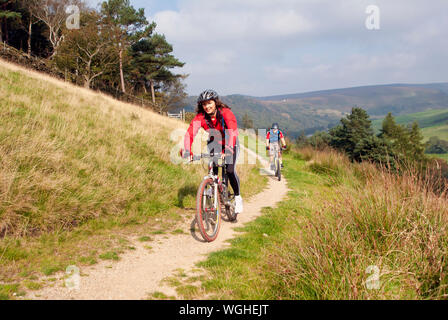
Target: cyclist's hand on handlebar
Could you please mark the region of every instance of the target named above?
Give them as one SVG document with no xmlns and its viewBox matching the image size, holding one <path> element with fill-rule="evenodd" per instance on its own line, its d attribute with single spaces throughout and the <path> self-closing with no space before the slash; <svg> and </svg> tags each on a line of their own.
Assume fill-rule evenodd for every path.
<svg viewBox="0 0 448 320">
<path fill-rule="evenodd" d="M 185 159 L 189 159 L 191 162 L 193 158 L 193 154 L 190 151 L 181 149 L 179 153 L 182 158 Z"/>
<path fill-rule="evenodd" d="M 269 151 L 270 150 L 270 146 L 266 146 L 266 150 Z"/>
<path fill-rule="evenodd" d="M 287 146 L 285 145 L 281 147 L 283 148 L 281 149 L 286 150 L 287 148 Z"/>
</svg>

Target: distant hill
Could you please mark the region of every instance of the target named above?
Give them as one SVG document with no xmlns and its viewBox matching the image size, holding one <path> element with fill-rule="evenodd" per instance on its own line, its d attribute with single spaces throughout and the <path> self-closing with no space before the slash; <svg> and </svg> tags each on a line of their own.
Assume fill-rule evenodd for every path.
<svg viewBox="0 0 448 320">
<path fill-rule="evenodd" d="M 396 122 L 402 125 L 406 125 L 416 121 L 422 129 L 422 133 L 426 141 L 431 137 L 436 136 L 444 140 L 448 140 L 448 108 L 445 109 L 440 109 L 431 110 L 399 116 L 394 117 Z M 379 132 L 382 126 L 383 119 L 378 119 L 371 122 L 376 132 Z"/>
<path fill-rule="evenodd" d="M 279 101 L 287 99 L 291 100 L 300 99 L 322 97 L 348 96 L 362 98 L 371 97 L 375 94 L 379 93 L 384 94 L 396 93 L 397 89 L 406 90 L 410 88 L 420 88 L 436 90 L 448 93 L 448 83 L 433 83 L 431 84 L 394 84 L 382 85 L 364 86 L 338 89 L 317 91 L 304 93 L 291 94 L 262 97 L 255 97 L 259 100 L 270 101 Z"/>
<path fill-rule="evenodd" d="M 302 130 L 307 134 L 311 134 L 317 130 L 325 130 L 338 124 L 340 119 L 351 111 L 352 107 L 357 106 L 366 109 L 372 119 L 381 119 L 390 111 L 397 116 L 434 109 L 448 109 L 448 83 L 434 83 L 432 84 L 395 84 L 358 87 L 302 93 L 281 95 L 265 97 L 254 97 L 242 95 L 231 95 L 223 97 L 224 101 L 232 107 L 239 121 L 246 112 L 251 116 L 257 128 L 267 128 L 274 122 L 279 122 L 281 127 L 285 129 L 290 136 L 298 136 Z M 187 104 L 187 110 L 194 110 L 196 97 L 189 97 Z"/>
</svg>

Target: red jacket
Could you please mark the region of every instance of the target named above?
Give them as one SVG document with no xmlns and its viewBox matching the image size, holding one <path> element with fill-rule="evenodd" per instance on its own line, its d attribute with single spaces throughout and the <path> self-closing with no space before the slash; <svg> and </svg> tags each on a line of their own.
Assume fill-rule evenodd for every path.
<svg viewBox="0 0 448 320">
<path fill-rule="evenodd" d="M 200 113 L 193 119 L 188 129 L 184 139 L 184 144 L 185 150 L 191 152 L 191 148 L 194 138 L 201 127 L 208 132 L 212 129 L 218 130 L 221 134 L 222 139 L 219 143 L 224 146 L 227 146 L 232 148 L 235 147 L 238 135 L 238 131 L 237 122 L 235 116 L 232 111 L 228 108 L 220 108 L 219 112 L 224 120 L 226 128 L 225 133 L 219 117 L 209 120 L 212 126 L 210 129 L 204 114 Z"/>
</svg>

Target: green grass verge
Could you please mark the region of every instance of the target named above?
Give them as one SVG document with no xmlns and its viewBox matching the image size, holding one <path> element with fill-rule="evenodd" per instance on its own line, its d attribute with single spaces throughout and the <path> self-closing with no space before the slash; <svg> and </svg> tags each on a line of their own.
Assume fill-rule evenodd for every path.
<svg viewBox="0 0 448 320">
<path fill-rule="evenodd" d="M 239 230 L 246 232 L 232 240 L 230 248 L 213 253 L 199 265 L 206 269 L 209 275 L 202 283 L 202 289 L 213 299 L 387 299 L 440 299 L 448 295 L 448 267 L 446 263 L 446 253 L 448 249 L 448 232 L 446 228 L 448 217 L 448 201 L 423 190 L 424 184 L 410 176 L 396 177 L 381 172 L 371 165 L 352 165 L 345 159 L 321 154 L 318 158 L 289 153 L 284 157 L 285 167 L 284 173 L 291 191 L 287 200 L 280 203 L 278 209 L 265 208 L 262 216 Z M 308 163 L 303 158 L 313 160 Z"/>
<path fill-rule="evenodd" d="M 249 149 L 257 154 L 266 160 L 270 159 L 269 158 L 269 157 L 266 153 L 266 151 L 265 146 L 266 148 L 264 137 L 260 137 L 254 133 L 248 133 L 242 130 L 239 137 L 240 141 L 240 143 Z"/>
<path fill-rule="evenodd" d="M 231 241 L 231 248 L 213 253 L 209 257 L 205 262 L 199 264 L 215 276 L 203 282 L 203 286 L 206 292 L 213 294 L 211 298 L 220 299 L 278 299 L 277 293 L 270 288 L 268 283 L 270 275 L 269 265 L 263 265 L 266 261 L 265 256 L 271 248 L 281 244 L 287 231 L 292 226 L 285 222 L 292 222 L 296 228 L 295 220 L 291 218 L 291 214 L 295 215 L 300 213 L 306 214 L 305 210 L 300 208 L 301 198 L 305 196 L 303 192 L 292 191 L 289 195 L 289 200 L 281 202 L 277 209 L 267 208 L 263 209 L 263 215 L 244 227 L 237 229 L 245 233 Z M 288 156 L 284 157 L 285 168 L 284 173 L 288 180 L 288 186 L 294 190 L 309 190 L 315 183 L 314 175 L 306 172 L 291 169 L 292 161 Z"/>
</svg>

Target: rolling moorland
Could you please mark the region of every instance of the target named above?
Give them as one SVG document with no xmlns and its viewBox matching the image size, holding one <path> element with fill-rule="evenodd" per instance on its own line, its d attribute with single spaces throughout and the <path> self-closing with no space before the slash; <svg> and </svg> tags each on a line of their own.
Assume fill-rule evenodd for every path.
<svg viewBox="0 0 448 320">
<path fill-rule="evenodd" d="M 422 129 L 422 133 L 426 142 L 431 136 L 436 136 L 444 140 L 448 140 L 448 107 L 447 109 L 433 110 L 397 116 L 396 117 L 393 113 L 396 123 L 403 125 L 407 125 L 415 121 L 420 125 L 418 126 Z M 379 133 L 382 123 L 382 119 L 378 119 L 371 122 L 375 131 Z"/>
<path fill-rule="evenodd" d="M 303 130 L 307 135 L 312 134 L 317 130 L 325 130 L 338 124 L 340 119 L 350 112 L 351 108 L 355 106 L 361 107 L 366 110 L 372 119 L 381 119 L 390 112 L 397 116 L 426 111 L 432 109 L 448 109 L 448 83 L 437 83 L 433 84 L 397 84 L 369 86 L 294 94 L 265 97 L 254 97 L 243 95 L 231 95 L 223 97 L 224 101 L 232 107 L 240 122 L 246 112 L 252 119 L 256 128 L 268 128 L 274 121 L 280 123 L 290 137 L 297 137 Z M 186 111 L 194 110 L 196 97 L 189 97 L 186 102 Z"/>
<path fill-rule="evenodd" d="M 424 142 L 428 141 L 432 137 L 437 137 L 443 140 L 448 141 L 448 109 L 435 109 L 422 112 L 407 114 L 394 117 L 397 124 L 403 125 L 407 125 L 412 123 L 412 122 L 416 121 L 421 129 L 422 134 L 424 138 Z M 382 125 L 382 119 L 378 119 L 371 122 L 376 133 L 379 133 Z M 432 156 L 444 159 L 448 162 L 448 153 L 441 154 L 432 154 Z"/>
</svg>

